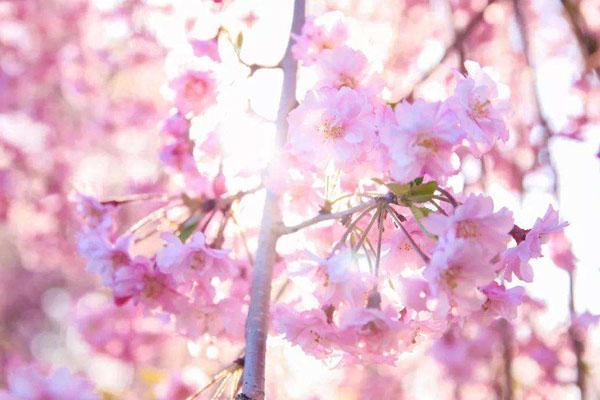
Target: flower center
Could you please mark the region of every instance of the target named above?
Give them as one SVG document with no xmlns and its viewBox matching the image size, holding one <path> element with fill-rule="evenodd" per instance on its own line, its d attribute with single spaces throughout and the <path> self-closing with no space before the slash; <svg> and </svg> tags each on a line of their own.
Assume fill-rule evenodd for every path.
<svg viewBox="0 0 600 400">
<path fill-rule="evenodd" d="M 473 238 L 478 236 L 477 225 L 473 222 L 469 220 L 459 221 L 456 228 L 456 234 L 458 238 Z"/>
<path fill-rule="evenodd" d="M 339 87 L 344 87 L 355 88 L 356 86 L 356 82 L 354 78 L 345 74 L 341 74 L 339 78 Z"/>
<path fill-rule="evenodd" d="M 160 282 L 159 282 L 154 278 L 150 276 L 146 275 L 144 278 L 144 285 L 142 293 L 145 297 L 150 299 L 155 298 L 162 292 L 163 287 Z"/>
<path fill-rule="evenodd" d="M 345 134 L 343 127 L 333 124 L 329 119 L 325 119 L 322 123 L 319 130 L 323 134 L 325 138 L 329 140 L 333 140 L 338 139 L 344 136 Z"/>
<path fill-rule="evenodd" d="M 205 254 L 202 252 L 196 252 L 193 256 L 191 265 L 192 269 L 195 269 L 201 267 L 205 265 L 207 260 Z"/>
<path fill-rule="evenodd" d="M 111 256 L 111 260 L 113 265 L 115 266 L 126 265 L 128 264 L 130 259 L 129 258 L 128 254 L 122 251 L 115 251 Z"/>
<path fill-rule="evenodd" d="M 432 151 L 433 152 L 437 152 L 439 147 L 439 144 L 437 139 L 433 138 L 426 134 L 420 134 L 417 139 L 416 144 L 417 145 Z"/>
<path fill-rule="evenodd" d="M 360 333 L 364 335 L 370 336 L 371 335 L 376 335 L 381 332 L 381 330 L 375 321 L 369 321 L 368 323 L 364 324 L 361 328 Z"/>
<path fill-rule="evenodd" d="M 456 266 L 448 266 L 448 268 L 442 272 L 442 278 L 448 288 L 453 289 L 455 289 L 458 285 L 458 276 L 461 268 Z"/>
<path fill-rule="evenodd" d="M 206 91 L 206 84 L 203 80 L 198 79 L 192 80 L 187 82 L 185 88 L 185 96 L 189 98 L 197 97 L 201 97 L 205 95 Z"/>
<path fill-rule="evenodd" d="M 474 118 L 483 118 L 488 116 L 489 112 L 489 107 L 491 104 L 490 100 L 483 101 L 476 100 L 471 106 L 471 116 Z"/>
</svg>

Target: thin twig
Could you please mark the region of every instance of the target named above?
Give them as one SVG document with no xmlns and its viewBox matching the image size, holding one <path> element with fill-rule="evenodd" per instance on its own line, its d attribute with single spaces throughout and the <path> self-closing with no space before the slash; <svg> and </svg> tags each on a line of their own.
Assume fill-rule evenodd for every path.
<svg viewBox="0 0 600 400">
<path fill-rule="evenodd" d="M 355 249 L 357 249 L 363 246 L 363 244 L 376 220 L 378 221 L 381 210 L 382 209 L 378 208 L 360 237 Z"/>
<path fill-rule="evenodd" d="M 385 209 L 381 210 L 380 209 L 378 220 L 378 232 L 377 249 L 376 253 L 375 272 L 375 276 L 379 276 L 379 270 L 381 255 L 382 240 L 382 236 L 384 228 L 383 224 L 384 216 Z"/>
<path fill-rule="evenodd" d="M 367 214 L 375 208 L 378 206 L 374 205 L 362 211 L 356 219 L 350 223 L 339 242 L 334 247 L 334 252 L 340 248 L 346 241 L 348 237 L 354 230 L 354 229 L 359 221 Z"/>
<path fill-rule="evenodd" d="M 440 187 L 438 187 L 437 190 L 443 194 L 448 200 L 452 205 L 455 209 L 459 204 L 456 200 L 450 193 L 450 192 Z"/>
<path fill-rule="evenodd" d="M 321 222 L 329 220 L 341 219 L 348 216 L 352 215 L 357 212 L 362 211 L 366 209 L 373 208 L 378 202 L 377 198 L 372 200 L 361 204 L 343 211 L 338 212 L 334 213 L 326 213 L 320 214 L 308 220 L 298 224 L 289 227 L 285 226 L 281 228 L 281 234 L 284 235 L 294 233 L 302 229 Z"/>
<path fill-rule="evenodd" d="M 160 193 L 139 193 L 137 194 L 132 194 L 120 196 L 116 196 L 108 199 L 101 200 L 100 203 L 104 205 L 119 205 L 132 202 L 152 200 L 157 201 L 168 201 L 172 200 L 177 196 L 167 195 Z"/>
<path fill-rule="evenodd" d="M 448 57 L 453 51 L 460 48 L 468 37 L 480 23 L 483 19 L 485 12 L 489 6 L 497 0 L 489 0 L 485 7 L 474 16 L 463 30 L 457 32 L 453 41 L 445 50 L 442 56 L 438 62 L 427 70 L 413 85 L 411 91 L 402 99 L 413 99 L 415 90 L 418 86 L 429 78 Z M 390 104 L 399 104 L 402 100 L 398 101 Z"/>
<path fill-rule="evenodd" d="M 430 203 L 442 214 L 446 216 L 448 216 L 448 215 L 444 209 L 434 201 L 432 200 L 430 200 Z"/>
</svg>

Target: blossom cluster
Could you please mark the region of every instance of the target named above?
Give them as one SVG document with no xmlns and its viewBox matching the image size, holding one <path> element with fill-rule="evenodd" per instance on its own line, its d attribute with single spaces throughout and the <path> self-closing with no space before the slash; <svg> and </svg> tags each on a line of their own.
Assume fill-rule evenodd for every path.
<svg viewBox="0 0 600 400">
<path fill-rule="evenodd" d="M 300 73 L 313 71 L 316 83 L 287 118 L 289 127 L 287 141 L 264 182 L 268 189 L 283 195 L 283 212 L 297 219 L 315 213 L 324 216 L 347 212 L 337 223 L 319 227 L 308 224 L 303 232 L 290 231 L 312 247 L 307 258 L 306 247 L 282 253 L 281 264 L 295 287 L 285 301 L 275 306 L 272 313 L 273 329 L 316 358 L 341 357 L 345 363 L 393 363 L 416 344 L 443 336 L 449 329 L 470 319 L 486 325 L 499 318 L 513 319 L 524 298 L 524 288 L 505 284 L 515 277 L 527 282 L 533 278 L 529 260 L 542 256 L 541 245 L 564 227 L 553 207 L 529 229 L 518 227 L 509 209 L 495 209 L 491 196 L 451 190 L 446 184 L 460 171 L 460 160 L 467 154 L 479 159 L 492 150 L 497 142 L 508 140 L 507 104 L 489 70 L 469 61 L 465 63 L 466 74 L 455 73 L 455 90 L 443 101 L 409 99 L 393 102 L 385 99 L 385 85 L 361 50 L 350 45 L 343 21 L 328 15 L 307 21 L 292 50 L 302 67 Z M 226 182 L 237 177 L 225 174 L 222 165 L 206 174 L 207 165 L 220 155 L 222 139 L 216 131 L 205 135 L 192 135 L 192 126 L 202 115 L 223 107 L 218 76 L 222 71 L 217 38 L 205 41 L 191 40 L 191 47 L 206 67 L 186 70 L 171 82 L 175 110 L 162 126 L 167 138 L 160 157 L 167 169 L 179 178 L 183 190 L 163 200 L 167 203 L 120 234 L 112 216 L 123 204 L 79 195 L 78 202 L 84 227 L 79 238 L 79 252 L 87 261 L 87 269 L 99 275 L 103 284 L 111 289 L 116 306 L 133 303 L 173 324 L 180 333 L 193 338 L 205 335 L 241 341 L 243 317 L 247 308 L 249 262 L 240 261 L 241 246 L 227 236 L 226 224 L 235 217 L 231 205 L 242 197 L 228 194 Z M 152 223 L 149 233 L 160 245 L 147 246 L 141 227 Z M 167 217 L 170 209 L 181 209 L 187 217 L 175 221 Z M 89 337 L 101 351 L 107 351 L 101 339 Z M 153 224 L 164 217 L 168 224 Z"/>
<path fill-rule="evenodd" d="M 125 233 L 117 236 L 112 216 L 113 206 L 103 204 L 90 197 L 81 195 L 79 203 L 86 226 L 79 236 L 79 253 L 88 259 L 87 270 L 100 276 L 104 285 L 111 288 L 116 306 L 130 302 L 141 305 L 145 310 L 153 313 L 168 322 L 175 322 L 177 330 L 182 334 L 191 337 L 198 337 L 206 333 L 233 340 L 241 338 L 243 333 L 240 317 L 244 305 L 247 282 L 245 278 L 247 266 L 230 258 L 227 251 L 212 247 L 207 242 L 204 233 L 200 230 L 190 235 L 187 241 L 183 242 L 184 231 L 176 235 L 167 231 L 161 235 L 164 246 L 149 257 L 134 253 L 134 233 Z"/>
<path fill-rule="evenodd" d="M 333 250 L 325 243 L 317 243 L 322 256 L 294 262 L 301 266 L 292 279 L 300 281 L 309 277 L 317 308 L 301 300 L 277 306 L 274 312 L 275 329 L 308 353 L 320 358 L 339 356 L 350 362 L 394 362 L 400 353 L 427 338 L 439 337 L 456 323 L 476 319 L 486 323 L 498 318 L 513 319 L 524 295 L 522 286 L 507 287 L 504 282 L 515 276 L 525 281 L 533 279 L 529 259 L 541 257 L 541 244 L 565 226 L 552 208 L 527 231 L 516 226 L 511 211 L 505 208 L 494 210 L 493 199 L 483 194 L 450 193 L 442 187 L 458 170 L 458 152 L 480 158 L 498 142 L 509 139 L 505 121 L 507 102 L 499 98 L 497 85 L 486 69 L 472 62 L 465 63 L 467 75 L 456 74 L 457 83 L 453 94 L 443 101 L 431 102 L 419 99 L 394 103 L 383 101 L 381 80 L 371 72 L 365 54 L 346 45 L 344 31 L 335 23 L 310 20 L 297 39 L 293 54 L 307 67 L 316 69 L 318 78 L 315 86 L 289 115 L 289 137 L 283 156 L 286 169 L 303 171 L 293 184 L 309 191 L 325 172 L 332 181 L 338 175 L 343 194 L 377 189 L 369 177 L 389 191 L 388 195 L 372 197 L 378 205 L 344 223 L 347 230 Z M 305 236 L 318 241 L 319 233 Z M 325 200 L 326 208 L 336 202 Z"/>
<path fill-rule="evenodd" d="M 235 397 L 244 365 L 243 323 L 253 303 L 249 288 L 255 261 L 263 252 L 258 226 L 263 196 L 278 198 L 273 232 L 278 236 L 271 300 L 270 327 L 278 337 L 267 342 L 268 398 L 332 399 L 334 390 L 360 398 L 397 398 L 421 394 L 413 378 L 436 381 L 437 398 L 571 398 L 576 370 L 581 392 L 595 373 L 589 351 L 590 329 L 600 318 L 581 309 L 583 297 L 574 296 L 578 264 L 557 212 L 552 206 L 526 224 L 486 191 L 499 186 L 521 196 L 554 174 L 566 140 L 583 142 L 600 119 L 595 0 L 552 6 L 503 2 L 422 2 L 310 1 L 302 32 L 293 31 L 290 51 L 298 62 L 296 108 L 274 124 L 281 68 L 289 85 L 288 63 L 265 57 L 283 35 L 264 36 L 270 25 L 285 25 L 277 18 L 287 2 L 216 0 L 185 2 L 31 0 L 0 5 L 0 220 L 2 275 L 1 285 L 0 400 L 130 398 L 153 396 L 162 400 L 178 400 L 199 395 L 224 396 L 228 385 Z M 552 261 L 570 279 L 569 319 L 550 331 L 540 316 L 548 311 L 542 303 L 529 297 L 525 284 L 546 273 L 534 259 L 546 254 L 546 241 Z M 327 385 L 314 385 L 314 376 L 295 385 L 280 384 L 316 365 L 337 367 L 319 376 Z M 45 369 L 59 358 L 85 367 L 98 389 L 65 369 Z M 104 361 L 124 374 L 105 387 L 102 378 Z M 565 88 L 558 111 L 546 89 L 550 75 L 553 94 Z M 286 130 L 282 149 L 271 136 L 278 129 Z M 535 52 L 530 53 L 527 37 L 535 35 Z M 429 67 L 425 64 L 436 54 L 442 57 Z M 577 34 L 554 34 L 563 27 Z M 495 68 L 482 68 L 467 57 Z M 552 189 L 558 201 L 556 178 Z"/>
</svg>

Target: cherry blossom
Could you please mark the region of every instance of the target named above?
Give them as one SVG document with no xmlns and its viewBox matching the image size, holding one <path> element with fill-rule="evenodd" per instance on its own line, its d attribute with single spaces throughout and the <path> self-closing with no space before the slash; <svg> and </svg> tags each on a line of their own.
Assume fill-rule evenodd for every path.
<svg viewBox="0 0 600 400">
<path fill-rule="evenodd" d="M 422 176 L 427 176 L 434 179 L 443 181 L 447 177 L 457 172 L 452 163 L 453 148 L 459 143 L 462 137 L 462 133 L 458 128 L 454 115 L 446 110 L 441 103 L 429 103 L 418 99 L 413 104 L 405 102 L 396 105 L 392 122 L 383 126 L 380 134 L 382 142 L 387 148 L 389 157 L 391 161 L 391 176 L 400 182 L 408 182 Z"/>
<path fill-rule="evenodd" d="M 216 85 L 215 80 L 212 74 L 206 71 L 197 71 L 191 70 L 172 81 L 170 85 L 171 89 L 175 92 L 175 105 L 182 113 L 186 114 L 191 112 L 197 114 L 203 111 L 208 107 L 215 103 L 216 99 Z"/>
<path fill-rule="evenodd" d="M 558 213 L 550 206 L 543 217 L 537 219 L 534 225 L 526 234 L 524 239 L 516 247 L 508 249 L 504 254 L 502 262 L 504 266 L 504 277 L 510 281 L 513 274 L 523 281 L 530 281 L 533 279 L 533 271 L 529 263 L 529 259 L 538 258 L 542 256 L 542 244 L 550 238 L 550 234 L 559 231 L 565 227 L 567 223 L 559 221 Z"/>
<path fill-rule="evenodd" d="M 508 139 L 508 131 L 502 117 L 507 108 L 506 104 L 498 99 L 497 86 L 488 73 L 475 62 L 468 61 L 464 64 L 468 73 L 468 77 L 460 77 L 458 81 L 454 96 L 448 100 L 448 107 L 456 113 L 462 131 L 476 154 L 488 151 L 497 139 L 505 141 Z"/>
<path fill-rule="evenodd" d="M 305 100 L 294 110 L 289 115 L 290 132 L 289 137 L 289 151 L 303 162 L 311 166 L 322 167 L 326 166 L 329 161 L 334 160 L 340 168 L 347 168 L 364 159 L 375 139 L 373 107 L 365 96 L 346 86 L 337 91 L 325 90 L 308 93 Z"/>
<path fill-rule="evenodd" d="M 449 246 L 456 242 L 465 242 L 482 249 L 481 255 L 489 261 L 505 249 L 510 238 L 509 233 L 513 226 L 512 214 L 506 207 L 494 213 L 493 199 L 482 195 L 470 195 L 464 202 L 457 207 L 451 215 L 435 214 L 430 215 L 424 222 L 428 231 L 438 236 L 441 243 Z"/>
<path fill-rule="evenodd" d="M 295 37 L 295 43 L 292 50 L 295 57 L 308 65 L 314 63 L 322 53 L 337 46 L 345 41 L 348 35 L 347 26 L 342 23 L 340 14 L 335 12 L 325 14 L 317 18 L 309 17 L 303 27 L 301 34 Z"/>
</svg>

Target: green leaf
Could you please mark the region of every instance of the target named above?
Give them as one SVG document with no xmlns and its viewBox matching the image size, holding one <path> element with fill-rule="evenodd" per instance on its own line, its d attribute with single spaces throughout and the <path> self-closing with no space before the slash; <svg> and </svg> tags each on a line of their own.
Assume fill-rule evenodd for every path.
<svg viewBox="0 0 600 400">
<path fill-rule="evenodd" d="M 431 181 L 424 184 L 421 184 L 411 189 L 411 195 L 420 196 L 426 195 L 428 196 L 432 196 L 434 192 L 437 188 L 437 182 L 433 181 Z"/>
<path fill-rule="evenodd" d="M 178 235 L 181 241 L 184 242 L 193 234 L 198 225 L 200 221 L 200 217 L 198 215 L 194 215 L 182 223 L 179 228 L 179 233 Z"/>
<path fill-rule="evenodd" d="M 243 44 L 243 40 L 244 40 L 242 31 L 237 36 L 235 45 L 238 50 L 240 50 Z"/>
<path fill-rule="evenodd" d="M 410 192 L 410 186 L 407 184 L 402 184 L 393 182 L 386 184 L 386 185 L 390 191 L 394 193 L 397 196 L 402 196 Z"/>
</svg>

